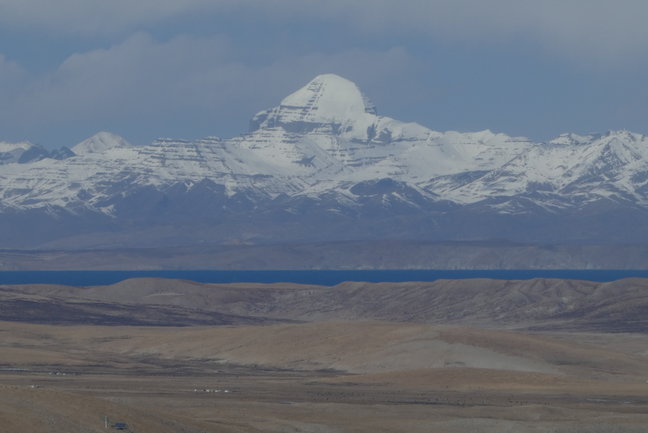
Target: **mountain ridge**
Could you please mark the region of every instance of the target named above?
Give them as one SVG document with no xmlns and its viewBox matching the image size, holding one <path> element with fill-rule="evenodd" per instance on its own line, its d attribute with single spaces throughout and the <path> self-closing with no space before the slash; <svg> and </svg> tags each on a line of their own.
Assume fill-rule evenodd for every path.
<svg viewBox="0 0 648 433">
<path fill-rule="evenodd" d="M 49 239 L 74 237 L 83 232 L 77 226 L 106 239 L 110 232 L 139 232 L 156 227 L 163 233 L 176 232 L 163 242 L 178 244 L 182 225 L 197 229 L 184 237 L 188 243 L 207 237 L 207 241 L 271 242 L 286 236 L 285 222 L 299 225 L 291 236 L 313 240 L 340 240 L 395 237 L 400 239 L 465 240 L 505 237 L 515 240 L 547 240 L 547 235 L 582 240 L 588 230 L 604 241 L 624 241 L 626 236 L 610 219 L 640 221 L 648 212 L 648 136 L 620 130 L 588 135 L 564 134 L 543 144 L 487 130 L 469 133 L 434 131 L 415 123 L 406 123 L 381 115 L 355 83 L 333 74 L 322 74 L 281 101 L 279 106 L 258 112 L 252 119 L 249 133 L 229 139 L 210 137 L 198 140 L 159 139 L 147 146 L 133 146 L 119 136 L 103 131 L 69 149 L 42 153 L 35 145 L 2 143 L 0 150 L 0 220 L 16 222 L 21 218 L 51 225 Z M 19 235 L 5 234 L 11 239 L 0 246 L 34 245 L 33 241 L 21 242 Z M 585 224 L 569 236 L 572 226 L 584 218 Z M 75 246 L 103 246 L 105 241 L 92 242 Z M 636 234 L 648 238 L 648 224 Z M 31 151 L 36 157 L 19 160 Z"/>
</svg>

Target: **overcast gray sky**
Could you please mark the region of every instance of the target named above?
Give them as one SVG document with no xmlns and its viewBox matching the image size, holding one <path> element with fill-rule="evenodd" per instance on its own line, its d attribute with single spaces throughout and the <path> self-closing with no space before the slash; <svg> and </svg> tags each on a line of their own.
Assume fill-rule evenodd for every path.
<svg viewBox="0 0 648 433">
<path fill-rule="evenodd" d="M 0 141 L 30 140 L 49 147 L 70 146 L 100 130 L 112 131 L 139 145 L 161 136 L 196 138 L 211 135 L 230 137 L 245 132 L 250 116 L 273 105 L 320 73 L 336 73 L 355 81 L 377 106 L 380 113 L 405 121 L 415 121 L 433 129 L 469 131 L 487 129 L 544 141 L 563 132 L 588 133 L 620 128 L 648 134 L 648 1 L 640 0 L 139 0 L 0 0 Z"/>
</svg>

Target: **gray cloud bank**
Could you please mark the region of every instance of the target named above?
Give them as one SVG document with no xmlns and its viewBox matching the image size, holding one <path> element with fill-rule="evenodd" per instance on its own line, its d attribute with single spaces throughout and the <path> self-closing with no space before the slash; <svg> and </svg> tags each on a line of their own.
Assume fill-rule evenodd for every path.
<svg viewBox="0 0 648 433">
<path fill-rule="evenodd" d="M 485 39 L 495 43 L 512 37 L 527 38 L 552 51 L 568 56 L 585 57 L 615 61 L 628 61 L 648 48 L 648 27 L 645 23 L 648 12 L 648 2 L 641 0 L 397 0 L 141 0 L 135 2 L 128 0 L 56 0 L 0 0 L 0 24 L 17 28 L 41 28 L 56 33 L 67 33 L 93 35 L 107 35 L 133 31 L 147 25 L 168 21 L 192 14 L 220 14 L 241 13 L 280 23 L 302 19 L 307 20 L 316 19 L 341 23 L 350 28 L 369 33 L 396 32 L 464 40 Z"/>
<path fill-rule="evenodd" d="M 110 129 L 148 139 L 140 125 L 158 128 L 156 133 L 188 137 L 221 133 L 228 135 L 244 132 L 246 120 L 257 110 L 266 108 L 319 72 L 336 72 L 359 82 L 369 95 L 402 107 L 420 102 L 439 89 L 425 83 L 434 80 L 436 58 L 423 59 L 403 40 L 414 40 L 417 46 L 446 41 L 450 44 L 498 47 L 522 42 L 555 62 L 581 71 L 629 71 L 648 65 L 648 2 L 641 0 L 345 0 L 108 0 L 0 0 L 0 27 L 17 32 L 36 32 L 52 38 L 95 38 L 103 48 L 86 49 L 64 55 L 44 71 L 35 72 L 0 54 L 0 129 L 16 131 L 14 139 L 45 137 L 47 129 L 77 129 L 77 140 L 97 129 Z M 260 44 L 261 48 L 276 45 L 276 52 L 261 62 L 249 62 L 249 46 L 243 47 L 225 31 L 215 28 L 211 32 L 193 33 L 177 24 L 197 16 L 248 20 L 280 29 L 298 23 L 318 22 L 329 32 L 342 33 L 349 44 L 333 49 L 315 45 L 291 52 L 291 46 L 282 51 L 281 39 Z M 638 91 L 635 99 L 616 111 L 628 110 L 637 118 L 648 114 L 646 92 Z M 371 45 L 372 38 L 399 42 Z M 155 34 L 161 27 L 168 31 L 163 38 Z M 260 31 L 257 38 L 274 38 Z"/>
</svg>

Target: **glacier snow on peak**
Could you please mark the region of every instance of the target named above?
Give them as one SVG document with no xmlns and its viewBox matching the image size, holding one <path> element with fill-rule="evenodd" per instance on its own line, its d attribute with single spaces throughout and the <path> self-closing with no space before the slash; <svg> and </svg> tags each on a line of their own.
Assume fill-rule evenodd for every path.
<svg viewBox="0 0 648 433">
<path fill-rule="evenodd" d="M 29 149 L 33 146 L 31 143 L 27 142 L 12 143 L 0 141 L 0 164 L 6 164 L 18 162 L 21 156 Z"/>
<path fill-rule="evenodd" d="M 132 147 L 129 143 L 121 137 L 112 133 L 102 131 L 72 147 L 72 151 L 77 155 L 82 155 L 92 153 L 100 153 L 110 149 Z"/>
</svg>

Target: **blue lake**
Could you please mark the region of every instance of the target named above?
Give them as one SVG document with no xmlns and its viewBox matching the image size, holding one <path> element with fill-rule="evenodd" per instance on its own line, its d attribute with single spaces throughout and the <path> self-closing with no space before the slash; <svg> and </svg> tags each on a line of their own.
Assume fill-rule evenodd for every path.
<svg viewBox="0 0 648 433">
<path fill-rule="evenodd" d="M 151 277 L 182 279 L 213 283 L 256 282 L 268 283 L 277 282 L 288 282 L 331 286 L 346 281 L 389 282 L 414 281 L 430 281 L 444 279 L 488 278 L 510 280 L 517 280 L 537 278 L 554 278 L 584 280 L 603 282 L 632 277 L 648 278 L 648 270 L 349 270 L 312 270 L 274 271 L 224 271 L 202 270 L 184 270 L 180 271 L 0 271 L 0 284 L 59 284 L 79 286 L 108 285 L 130 278 Z"/>
</svg>

